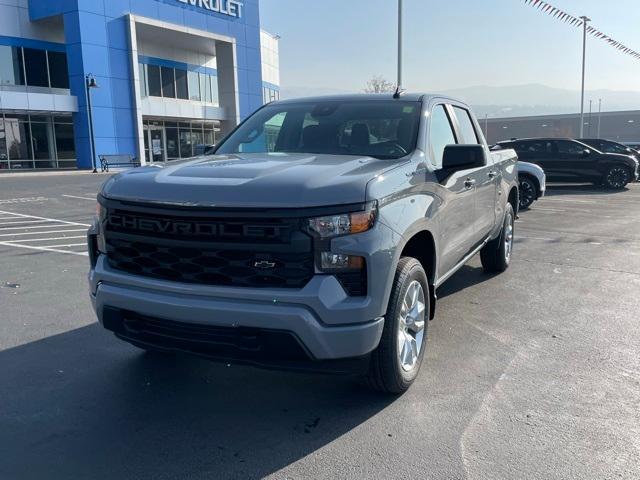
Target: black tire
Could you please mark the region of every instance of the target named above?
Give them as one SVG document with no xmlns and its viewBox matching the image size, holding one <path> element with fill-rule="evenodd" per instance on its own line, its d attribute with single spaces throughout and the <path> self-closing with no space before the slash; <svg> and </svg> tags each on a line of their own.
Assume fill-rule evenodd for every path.
<svg viewBox="0 0 640 480">
<path fill-rule="evenodd" d="M 515 215 L 511 204 L 507 202 L 502 228 L 499 236 L 495 239 L 489 242 L 481 251 L 481 262 L 485 272 L 490 273 L 500 273 L 505 271 L 509 266 L 511 259 L 513 247 L 513 239 L 515 220 Z M 507 243 L 507 236 L 512 236 Z M 507 247 L 510 250 L 507 252 Z"/>
<path fill-rule="evenodd" d="M 609 168 L 603 177 L 603 184 L 606 188 L 611 189 L 617 190 L 622 189 L 631 181 L 632 176 L 630 171 L 628 167 L 614 165 Z"/>
<path fill-rule="evenodd" d="M 527 175 L 519 175 L 519 205 L 520 209 L 527 209 L 537 200 L 538 196 L 538 187 L 536 181 Z"/>
<path fill-rule="evenodd" d="M 369 370 L 366 380 L 370 387 L 379 391 L 392 394 L 401 394 L 409 388 L 418 375 L 425 351 L 430 308 L 429 288 L 425 272 L 419 261 L 410 257 L 403 257 L 398 264 L 390 298 L 381 340 L 376 350 L 372 353 Z M 416 280 L 421 286 L 424 297 L 424 324 L 417 357 L 415 357 L 415 365 L 410 371 L 406 371 L 401 364 L 399 348 L 399 331 L 401 324 L 400 316 L 407 291 Z"/>
</svg>

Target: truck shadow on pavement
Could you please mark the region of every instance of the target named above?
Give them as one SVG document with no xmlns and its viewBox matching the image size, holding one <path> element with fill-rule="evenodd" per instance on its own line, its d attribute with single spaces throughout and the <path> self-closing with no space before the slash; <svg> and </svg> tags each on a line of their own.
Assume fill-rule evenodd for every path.
<svg viewBox="0 0 640 480">
<path fill-rule="evenodd" d="M 489 274 L 484 272 L 483 268 L 466 264 L 441 286 L 437 290 L 437 296 L 439 301 L 449 296 L 457 293 L 468 288 L 489 280 L 498 274 Z"/>
<path fill-rule="evenodd" d="M 187 357 L 146 354 L 114 338 L 95 324 L 0 352 L 0 453 L 0 478 L 137 478 L 261 478 L 297 461 L 325 446 L 389 406 L 395 398 L 379 395 L 362 388 L 353 378 L 285 373 L 222 365 Z"/>
</svg>

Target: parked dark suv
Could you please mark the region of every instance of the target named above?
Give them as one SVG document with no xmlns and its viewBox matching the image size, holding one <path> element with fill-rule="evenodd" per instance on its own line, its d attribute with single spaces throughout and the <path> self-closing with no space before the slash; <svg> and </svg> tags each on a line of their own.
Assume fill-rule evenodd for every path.
<svg viewBox="0 0 640 480">
<path fill-rule="evenodd" d="M 577 140 L 601 152 L 608 153 L 615 153 L 633 156 L 635 159 L 640 161 L 640 152 L 624 144 L 606 139 L 600 139 L 586 138 Z"/>
<path fill-rule="evenodd" d="M 638 162 L 632 156 L 614 153 L 604 153 L 584 143 L 568 138 L 532 138 L 530 139 L 517 139 L 498 143 L 496 148 L 513 149 L 517 152 L 519 160 L 536 164 L 543 168 L 547 176 L 547 181 L 583 183 L 588 182 L 614 189 L 624 188 L 628 183 L 638 179 Z"/>
</svg>

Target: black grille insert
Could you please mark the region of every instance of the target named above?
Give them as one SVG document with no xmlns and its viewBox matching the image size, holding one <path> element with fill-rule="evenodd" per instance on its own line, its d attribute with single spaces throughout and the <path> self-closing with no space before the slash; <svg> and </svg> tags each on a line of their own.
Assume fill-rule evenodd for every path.
<svg viewBox="0 0 640 480">
<path fill-rule="evenodd" d="M 173 216 L 162 214 L 115 210 L 110 212 L 104 225 L 108 263 L 112 268 L 135 274 L 159 279 L 189 283 L 227 286 L 301 288 L 311 279 L 314 273 L 313 240 L 300 229 L 300 219 L 251 219 Z"/>
</svg>

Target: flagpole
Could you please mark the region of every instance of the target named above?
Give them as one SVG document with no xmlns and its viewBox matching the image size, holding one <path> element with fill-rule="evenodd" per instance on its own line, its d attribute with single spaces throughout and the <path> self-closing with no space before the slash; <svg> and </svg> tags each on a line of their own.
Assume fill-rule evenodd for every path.
<svg viewBox="0 0 640 480">
<path fill-rule="evenodd" d="M 583 27 L 583 40 L 582 63 L 582 80 L 581 89 L 580 120 L 580 138 L 583 138 L 584 134 L 584 103 L 585 81 L 585 75 L 586 53 L 586 43 L 587 23 L 591 20 L 585 16 L 581 16 L 580 19 L 582 19 Z"/>
</svg>

